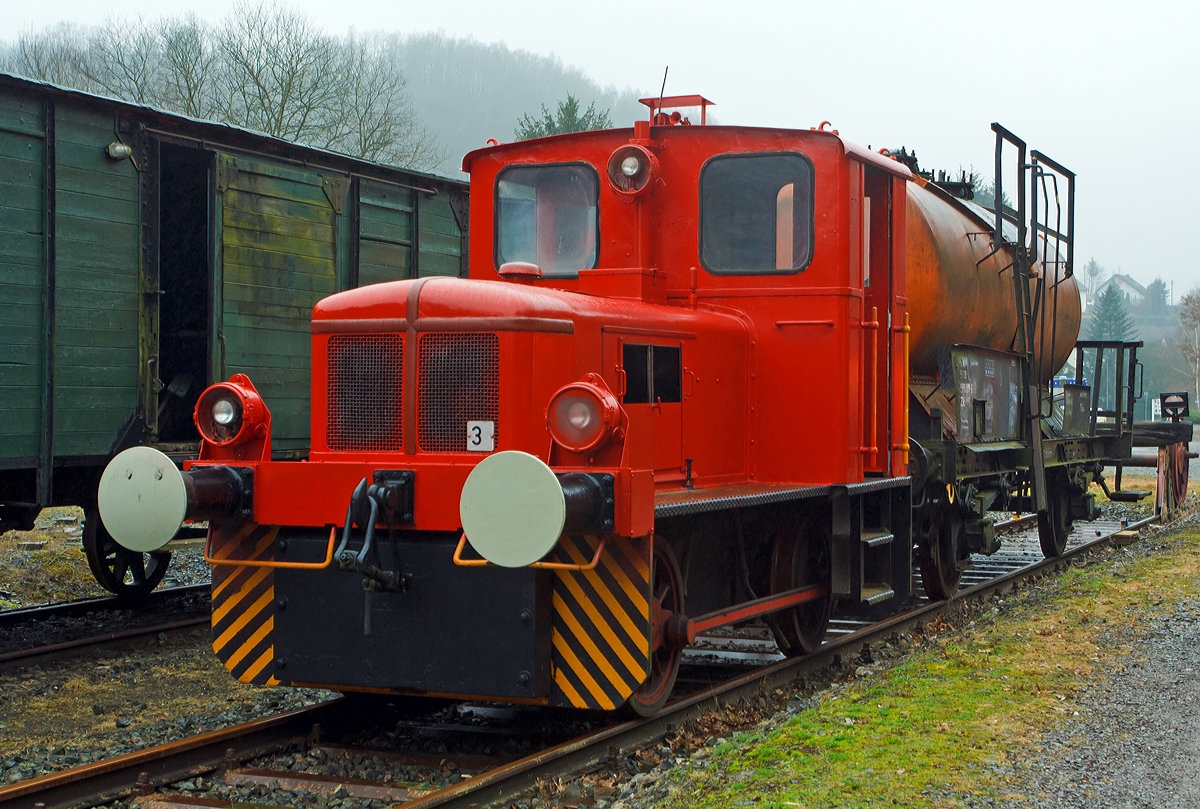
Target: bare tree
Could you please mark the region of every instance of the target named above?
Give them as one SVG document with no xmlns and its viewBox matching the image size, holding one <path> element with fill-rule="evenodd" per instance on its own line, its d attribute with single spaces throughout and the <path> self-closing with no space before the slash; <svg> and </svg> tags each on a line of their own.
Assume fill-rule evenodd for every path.
<svg viewBox="0 0 1200 809">
<path fill-rule="evenodd" d="M 407 81 L 388 51 L 388 41 L 377 36 L 361 37 L 351 32 L 343 43 L 340 63 L 337 72 L 342 78 L 341 91 L 337 96 L 337 103 L 329 109 L 326 122 L 327 139 L 324 145 L 328 148 L 359 155 L 371 160 L 414 166 L 435 165 L 445 160 L 446 155 L 434 136 L 418 124 L 407 90 Z"/>
<path fill-rule="evenodd" d="M 10 54 L 8 67 L 14 72 L 32 79 L 89 91 L 98 90 L 91 83 L 83 64 L 87 47 L 88 31 L 84 27 L 69 23 L 60 23 L 37 34 L 32 29 L 19 36 Z"/>
<path fill-rule="evenodd" d="M 102 27 L 90 29 L 65 25 L 21 35 L 5 66 L 29 77 L 149 105 L 195 117 L 215 119 L 284 139 L 345 152 L 361 158 L 420 168 L 431 168 L 445 160 L 445 152 L 416 118 L 403 74 L 385 38 L 350 35 L 343 40 L 321 32 L 308 17 L 275 1 L 263 4 L 240 0 L 222 24 L 212 28 L 190 16 L 157 20 L 110 18 Z"/>
<path fill-rule="evenodd" d="M 336 103 L 341 83 L 333 68 L 338 61 L 338 40 L 319 32 L 308 18 L 275 2 L 261 5 L 240 0 L 220 29 L 218 47 L 224 63 L 218 83 L 218 93 L 224 105 L 223 118 L 232 123 L 285 139 L 307 142 L 324 139 L 325 129 L 322 112 Z"/>
<path fill-rule="evenodd" d="M 89 81 L 99 92 L 141 104 L 154 104 L 160 102 L 162 98 L 160 60 L 161 50 L 157 26 L 152 26 L 139 16 L 136 20 L 111 17 L 87 38 L 86 48 L 80 60 L 81 69 L 85 72 Z"/>
<path fill-rule="evenodd" d="M 1098 264 L 1094 258 L 1090 258 L 1088 262 L 1082 267 L 1083 284 L 1085 291 L 1092 296 L 1096 295 L 1101 283 L 1105 280 L 1107 273 L 1104 267 Z"/>
<path fill-rule="evenodd" d="M 190 14 L 182 18 L 162 20 L 159 27 L 163 67 L 162 102 L 165 107 L 195 118 L 214 118 L 218 108 L 213 86 L 217 70 L 217 60 L 210 30 Z"/>
<path fill-rule="evenodd" d="M 1176 342 L 1186 366 L 1182 369 L 1176 369 L 1184 372 L 1194 381 L 1195 401 L 1200 403 L 1200 287 L 1196 287 L 1187 295 L 1183 296 L 1180 302 L 1181 310 L 1180 315 L 1181 327 L 1176 337 Z"/>
</svg>

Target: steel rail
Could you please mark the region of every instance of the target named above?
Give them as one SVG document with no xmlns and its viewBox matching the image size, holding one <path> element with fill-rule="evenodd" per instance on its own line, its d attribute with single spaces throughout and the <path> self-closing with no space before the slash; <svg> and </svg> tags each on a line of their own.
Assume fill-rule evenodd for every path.
<svg viewBox="0 0 1200 809">
<path fill-rule="evenodd" d="M 211 616 L 204 616 L 167 623 L 85 637 L 49 645 L 0 654 L 0 667 L 16 662 L 32 663 L 61 652 L 92 646 L 167 632 L 209 624 Z"/>
<path fill-rule="evenodd" d="M 173 742 L 0 787 L 0 808 L 33 807 L 48 809 L 81 809 L 129 796 L 136 785 L 148 789 L 210 772 L 220 767 L 231 746 L 243 758 L 272 753 L 304 742 L 314 724 L 327 721 L 344 700 L 339 698 L 270 717 L 203 733 Z"/>
<path fill-rule="evenodd" d="M 30 620 L 43 620 L 53 617 L 76 617 L 94 612 L 113 611 L 129 609 L 150 609 L 162 602 L 209 590 L 211 585 L 207 583 L 166 588 L 152 591 L 142 600 L 133 603 L 114 595 L 53 603 L 0 611 L 0 628 Z"/>
<path fill-rule="evenodd" d="M 433 807 L 478 807 L 517 797 L 542 778 L 590 768 L 609 759 L 611 749 L 633 749 L 656 741 L 708 710 L 750 698 L 827 667 L 842 655 L 932 621 L 957 602 L 979 599 L 1060 566 L 1111 543 L 1120 530 L 1136 531 L 1158 520 L 1150 517 L 1069 549 L 1063 555 L 1036 562 L 958 592 L 952 600 L 931 602 L 827 641 L 816 653 L 802 657 L 788 658 L 741 675 L 670 703 L 655 717 L 620 722 L 489 771 L 402 805 L 407 809 L 429 809 Z M 335 714 L 345 701 L 340 699 L 207 733 L 133 753 L 0 787 L 0 809 L 19 806 L 52 809 L 81 809 L 130 795 L 135 786 L 147 789 L 220 769 L 230 747 L 241 760 L 302 744 L 313 724 L 336 722 Z"/>
</svg>

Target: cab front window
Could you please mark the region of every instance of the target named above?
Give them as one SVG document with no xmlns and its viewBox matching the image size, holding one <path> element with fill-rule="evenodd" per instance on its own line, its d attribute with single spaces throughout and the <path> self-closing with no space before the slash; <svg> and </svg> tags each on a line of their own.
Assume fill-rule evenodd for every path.
<svg viewBox="0 0 1200 809">
<path fill-rule="evenodd" d="M 701 171 L 700 196 L 701 219 L 700 248 L 702 265 L 711 272 L 721 274 L 794 273 L 807 266 L 812 256 L 813 212 L 813 171 L 808 159 L 797 153 L 726 155 L 710 160 Z"/>
<path fill-rule="evenodd" d="M 598 257 L 598 208 L 599 179 L 593 168 L 583 165 L 510 166 L 499 173 L 497 185 L 495 261 L 498 266 L 510 262 L 535 263 L 545 275 L 563 275 L 594 267 Z"/>
</svg>

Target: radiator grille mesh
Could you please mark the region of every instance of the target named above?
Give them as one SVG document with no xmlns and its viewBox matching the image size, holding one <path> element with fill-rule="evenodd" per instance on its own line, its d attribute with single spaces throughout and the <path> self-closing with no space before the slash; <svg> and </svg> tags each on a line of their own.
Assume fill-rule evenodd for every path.
<svg viewBox="0 0 1200 809">
<path fill-rule="evenodd" d="M 499 401 L 498 338 L 496 334 L 478 333 L 425 333 L 419 339 L 418 412 L 418 438 L 420 450 L 427 452 L 461 452 L 467 450 L 467 421 L 490 421 L 495 424 L 494 437 L 499 440 L 500 426 L 498 420 Z"/>
<path fill-rule="evenodd" d="M 402 406 L 403 336 L 396 334 L 348 334 L 330 336 L 328 346 L 327 447 L 335 451 L 402 451 Z"/>
</svg>

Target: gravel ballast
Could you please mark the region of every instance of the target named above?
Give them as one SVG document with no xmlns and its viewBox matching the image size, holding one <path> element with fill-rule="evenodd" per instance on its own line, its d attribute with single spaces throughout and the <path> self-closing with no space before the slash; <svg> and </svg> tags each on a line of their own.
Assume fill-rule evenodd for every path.
<svg viewBox="0 0 1200 809">
<path fill-rule="evenodd" d="M 1110 640 L 1133 646 L 1126 665 L 1108 673 L 1110 679 L 1076 695 L 1080 717 L 1049 733 L 1042 746 L 1043 753 L 1017 767 L 1017 780 L 1024 783 L 1025 799 L 1008 806 L 1053 807 L 1200 807 L 1200 679 L 1200 601 L 1181 602 L 1171 614 L 1148 620 L 1144 635 Z"/>
<path fill-rule="evenodd" d="M 210 649 L 207 630 L 197 629 L 177 635 L 114 644 L 65 660 L 0 671 L 0 784 L 10 783 L 193 735 L 335 697 L 331 692 L 308 689 L 261 688 L 238 683 L 226 672 Z"/>
</svg>

